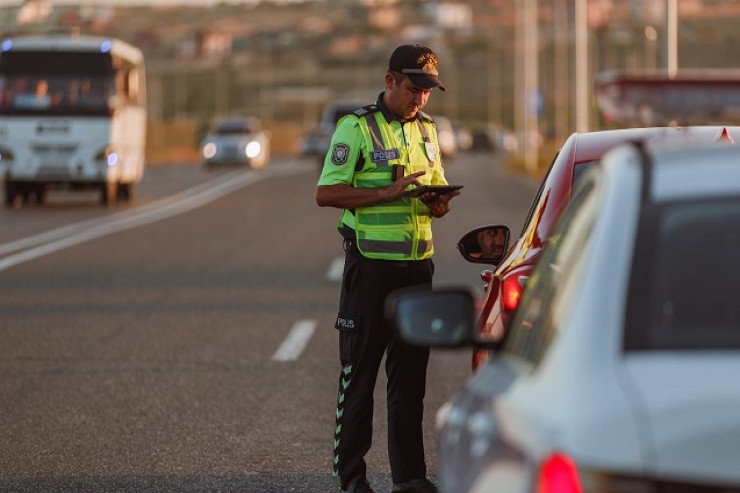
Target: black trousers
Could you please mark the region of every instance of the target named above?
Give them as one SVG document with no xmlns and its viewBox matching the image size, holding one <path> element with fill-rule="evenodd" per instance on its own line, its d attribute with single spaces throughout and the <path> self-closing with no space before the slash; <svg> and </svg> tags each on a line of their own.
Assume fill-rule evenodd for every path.
<svg viewBox="0 0 740 493">
<path fill-rule="evenodd" d="M 382 357 L 386 354 L 388 434 L 388 451 L 393 482 L 398 483 L 426 476 L 422 425 L 427 366 L 430 349 L 411 346 L 396 338 L 384 320 L 384 304 L 388 294 L 397 289 L 412 286 L 431 288 L 434 267 L 431 259 L 416 261 L 396 261 L 367 259 L 358 252 L 353 241 L 345 240 L 345 264 L 339 311 L 336 327 L 339 331 L 339 348 L 341 365 L 334 445 L 333 471 L 343 489 L 353 478 L 366 475 L 366 464 L 364 458 L 372 444 L 373 393 Z"/>
</svg>

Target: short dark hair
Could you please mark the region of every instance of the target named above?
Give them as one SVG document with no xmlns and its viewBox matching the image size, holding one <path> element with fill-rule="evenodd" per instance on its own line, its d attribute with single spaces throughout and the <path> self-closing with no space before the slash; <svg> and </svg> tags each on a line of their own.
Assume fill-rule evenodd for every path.
<svg viewBox="0 0 740 493">
<path fill-rule="evenodd" d="M 389 70 L 388 72 L 393 76 L 396 85 L 400 85 L 404 79 L 408 78 L 408 76 L 399 72 Z"/>
</svg>

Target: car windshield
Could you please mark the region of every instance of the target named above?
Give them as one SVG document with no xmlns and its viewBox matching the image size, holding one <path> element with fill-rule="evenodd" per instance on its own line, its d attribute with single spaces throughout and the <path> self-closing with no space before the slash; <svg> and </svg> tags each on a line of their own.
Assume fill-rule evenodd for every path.
<svg viewBox="0 0 740 493">
<path fill-rule="evenodd" d="M 633 290 L 627 323 L 626 350 L 717 349 L 740 348 L 740 257 L 737 253 L 740 246 L 740 199 L 674 203 L 658 207 L 654 221 L 648 228 L 654 235 L 654 248 L 638 248 L 633 277 L 638 276 L 642 281 L 633 280 L 632 284 L 635 288 L 641 283 L 644 287 Z M 635 323 L 639 317 L 644 323 Z"/>
<path fill-rule="evenodd" d="M 216 124 L 213 129 L 212 133 L 219 135 L 223 135 L 244 134 L 253 132 L 253 125 L 248 121 L 224 121 Z"/>
</svg>

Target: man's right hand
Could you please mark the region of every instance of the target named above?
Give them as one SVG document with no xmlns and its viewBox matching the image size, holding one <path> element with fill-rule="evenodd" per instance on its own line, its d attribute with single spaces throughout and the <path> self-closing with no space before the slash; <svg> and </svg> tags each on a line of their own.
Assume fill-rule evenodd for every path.
<svg viewBox="0 0 740 493">
<path fill-rule="evenodd" d="M 425 171 L 420 171 L 406 176 L 400 177 L 390 185 L 384 188 L 388 196 L 386 201 L 390 201 L 397 200 L 403 197 L 404 192 L 409 185 L 421 186 L 421 183 L 418 182 L 417 178 L 425 174 Z"/>
</svg>

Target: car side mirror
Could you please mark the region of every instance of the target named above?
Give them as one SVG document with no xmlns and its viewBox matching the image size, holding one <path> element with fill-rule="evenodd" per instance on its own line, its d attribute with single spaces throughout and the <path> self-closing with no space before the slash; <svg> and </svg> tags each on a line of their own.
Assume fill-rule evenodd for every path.
<svg viewBox="0 0 740 493">
<path fill-rule="evenodd" d="M 490 225 L 476 228 L 468 232 L 461 237 L 457 243 L 458 249 L 466 260 L 476 263 L 483 263 L 496 265 L 502 261 L 509 247 L 510 231 L 508 227 L 504 225 Z"/>
<path fill-rule="evenodd" d="M 475 342 L 476 324 L 476 313 L 475 299 L 470 290 L 463 288 L 449 288 L 434 290 L 413 288 L 392 292 L 386 301 L 385 312 L 386 318 L 394 327 L 401 339 L 410 344 L 420 346 L 454 348 L 468 346 Z"/>
</svg>

